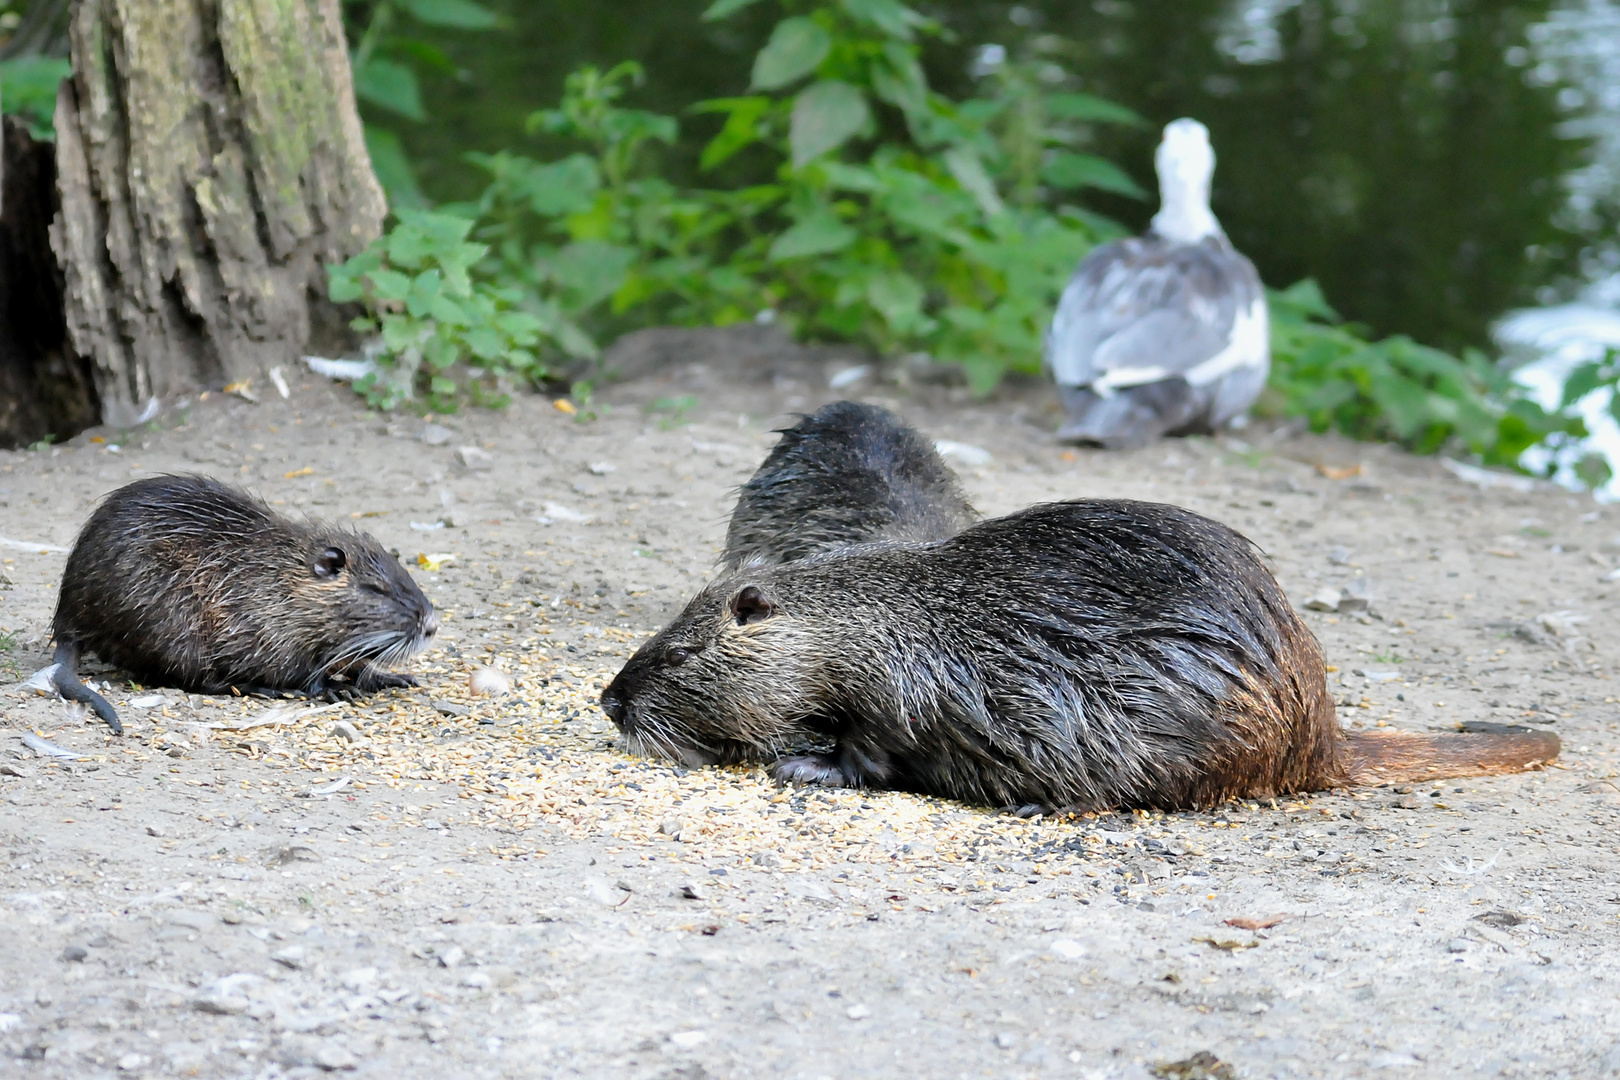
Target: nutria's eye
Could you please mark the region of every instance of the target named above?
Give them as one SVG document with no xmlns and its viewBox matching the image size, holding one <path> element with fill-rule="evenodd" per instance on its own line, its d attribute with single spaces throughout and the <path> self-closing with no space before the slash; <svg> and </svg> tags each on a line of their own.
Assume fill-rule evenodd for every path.
<svg viewBox="0 0 1620 1080">
<path fill-rule="evenodd" d="M 322 578 L 334 578 L 346 567 L 347 560 L 345 552 L 338 548 L 328 548 L 316 558 L 313 569 L 315 576 Z"/>
<path fill-rule="evenodd" d="M 664 658 L 666 665 L 672 667 L 679 666 L 685 662 L 691 655 L 690 651 L 684 648 L 675 648 L 670 650 L 666 653 Z"/>
</svg>

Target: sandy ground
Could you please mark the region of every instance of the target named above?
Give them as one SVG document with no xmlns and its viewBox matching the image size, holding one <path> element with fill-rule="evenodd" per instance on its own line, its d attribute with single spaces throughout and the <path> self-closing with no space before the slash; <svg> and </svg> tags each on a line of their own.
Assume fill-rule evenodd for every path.
<svg viewBox="0 0 1620 1080">
<path fill-rule="evenodd" d="M 290 511 L 353 522 L 403 553 L 446 619 L 418 688 L 313 712 L 304 703 L 191 697 L 110 678 L 128 733 L 118 740 L 59 701 L 11 686 L 42 665 L 62 553 L 0 549 L 0 1077 L 131 1076 L 698 1077 L 1599 1076 L 1620 1074 L 1620 773 L 1616 662 L 1620 513 L 1556 491 L 1482 490 L 1396 450 L 1254 428 L 1242 440 L 1180 440 L 1113 456 L 1053 444 L 1053 403 L 1035 386 L 977 404 L 947 386 L 874 377 L 829 389 L 850 358 L 781 348 L 766 335 L 675 335 L 632 340 L 614 356 L 623 378 L 573 419 L 541 397 L 436 422 L 364 412 L 345 388 L 294 377 L 288 401 L 257 385 L 258 404 L 218 393 L 169 411 L 146 431 L 88 433 L 67 446 L 0 454 L 0 537 L 65 548 L 97 497 L 137 476 L 190 469 L 235 479 Z M 758 769 L 686 770 L 624 756 L 594 701 L 605 678 L 712 571 L 735 487 L 757 466 L 786 415 L 846 395 L 894 406 L 926 432 L 989 452 L 954 458 L 978 507 L 993 515 L 1056 496 L 1119 495 L 1176 502 L 1230 523 L 1262 544 L 1296 604 L 1329 587 L 1372 593 L 1371 612 L 1311 612 L 1345 723 L 1442 730 L 1479 719 L 1550 727 L 1565 740 L 1561 762 L 1529 775 L 1344 792 L 1203 813 L 1025 821 L 910 794 L 780 791 Z M 512 695 L 474 698 L 468 674 L 486 666 L 505 673 Z M 83 756 L 56 762 L 23 745 L 25 727 Z"/>
</svg>

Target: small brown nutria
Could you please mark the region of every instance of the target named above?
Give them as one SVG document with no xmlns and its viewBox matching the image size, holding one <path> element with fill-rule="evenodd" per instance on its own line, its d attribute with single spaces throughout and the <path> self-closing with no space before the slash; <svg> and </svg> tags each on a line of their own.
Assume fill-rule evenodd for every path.
<svg viewBox="0 0 1620 1080">
<path fill-rule="evenodd" d="M 780 431 L 782 438 L 741 490 L 729 527 L 721 565 L 729 571 L 748 565 L 768 565 L 790 561 L 850 544 L 883 540 L 926 541 L 950 537 L 978 519 L 951 470 L 928 440 L 886 409 L 865 403 L 839 400 L 801 418 L 795 426 Z"/>
<path fill-rule="evenodd" d="M 779 566 L 746 568 L 711 584 L 632 657 L 601 698 L 631 750 L 698 764 L 773 759 L 777 778 L 796 783 L 902 789 L 1032 813 L 1137 808 L 1180 809 L 1362 783 L 1475 775 L 1522 769 L 1557 756 L 1560 741 L 1549 735 L 1422 735 L 1343 731 L 1337 722 L 1319 647 L 1246 537 L 1180 507 L 1121 500 L 1080 500 L 1035 506 L 928 544 L 866 544 Z M 827 753 L 792 753 L 818 741 Z"/>
<path fill-rule="evenodd" d="M 437 614 L 405 568 L 371 536 L 315 521 L 297 522 L 280 516 L 255 497 L 211 479 L 192 475 L 167 475 L 140 480 L 112 492 L 88 519 L 66 561 L 53 624 L 57 687 L 64 697 L 89 705 L 118 734 L 122 727 L 110 703 L 81 683 L 76 670 L 81 653 L 91 652 L 146 684 L 171 686 L 203 694 L 300 692 L 312 696 L 339 697 L 416 684 L 413 677 L 381 670 L 423 650 L 437 629 Z"/>
</svg>

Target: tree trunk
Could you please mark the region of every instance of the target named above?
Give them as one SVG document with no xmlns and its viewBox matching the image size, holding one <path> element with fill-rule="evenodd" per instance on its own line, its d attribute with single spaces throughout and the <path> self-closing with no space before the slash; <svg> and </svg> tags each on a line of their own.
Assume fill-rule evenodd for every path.
<svg viewBox="0 0 1620 1080">
<path fill-rule="evenodd" d="M 75 0 L 69 29 L 74 76 L 61 87 L 55 116 L 60 211 L 51 229 L 51 243 L 64 270 L 66 323 L 72 347 L 91 362 L 105 422 L 127 427 L 155 411 L 162 397 L 236 382 L 300 357 L 315 325 L 331 325 L 323 265 L 355 255 L 377 236 L 387 207 L 370 165 L 355 107 L 338 0 Z"/>
<path fill-rule="evenodd" d="M 98 410 L 88 368 L 68 347 L 62 313 L 62 279 L 50 248 L 48 228 L 56 209 L 54 159 L 51 144 L 34 141 L 25 125 L 12 117 L 5 117 L 0 152 L 0 448 L 20 447 L 53 436 L 64 439 L 97 422 Z"/>
</svg>

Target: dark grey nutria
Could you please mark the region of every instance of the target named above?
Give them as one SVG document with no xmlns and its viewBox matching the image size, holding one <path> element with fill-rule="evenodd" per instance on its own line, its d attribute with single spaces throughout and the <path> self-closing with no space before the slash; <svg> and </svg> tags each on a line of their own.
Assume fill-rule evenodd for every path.
<svg viewBox="0 0 1620 1080">
<path fill-rule="evenodd" d="M 138 481 L 112 492 L 86 522 L 66 562 L 53 627 L 58 665 L 55 681 L 63 696 L 89 704 L 117 733 L 122 729 L 109 703 L 80 683 L 75 670 L 81 653 L 90 651 L 145 683 L 204 693 L 289 691 L 333 696 L 415 684 L 413 677 L 380 670 L 422 651 L 438 626 L 433 607 L 399 561 L 370 536 L 326 524 L 291 521 L 238 489 L 199 476 L 162 476 Z"/>
<path fill-rule="evenodd" d="M 1120 807 L 1185 808 L 1372 780 L 1439 777 L 1511 770 L 1556 756 L 1559 740 L 1549 736 L 1343 734 L 1337 722 L 1318 646 L 1244 536 L 1181 508 L 1130 501 L 1086 500 L 1036 506 L 930 544 L 868 544 L 780 566 L 747 568 L 711 584 L 629 661 L 601 698 L 631 749 L 698 763 L 765 759 L 820 739 L 831 752 L 778 758 L 773 772 L 793 782 L 906 789 L 996 806 L 1089 811 Z"/>
<path fill-rule="evenodd" d="M 741 491 L 729 527 L 722 565 L 727 569 L 784 562 L 849 544 L 882 540 L 926 541 L 949 537 L 977 520 L 954 475 L 929 441 L 886 409 L 863 403 L 840 401 L 826 406 L 788 429 Z"/>
</svg>

